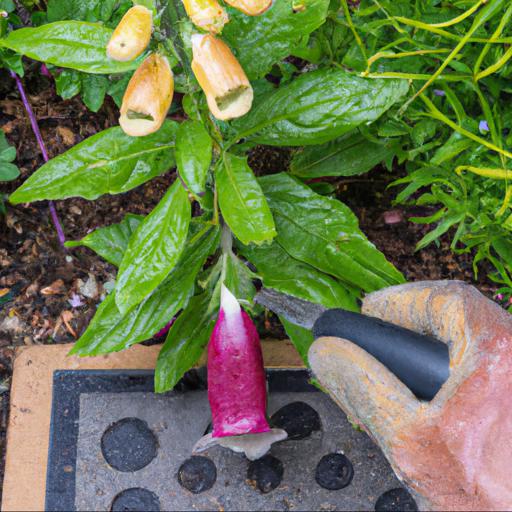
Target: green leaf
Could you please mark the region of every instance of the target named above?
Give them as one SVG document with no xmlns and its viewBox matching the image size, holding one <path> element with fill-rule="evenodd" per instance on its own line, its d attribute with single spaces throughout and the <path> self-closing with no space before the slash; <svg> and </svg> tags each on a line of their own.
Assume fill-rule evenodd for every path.
<svg viewBox="0 0 512 512">
<path fill-rule="evenodd" d="M 144 56 L 130 62 L 118 62 L 106 56 L 106 47 L 111 37 L 113 31 L 102 24 L 76 21 L 61 21 L 32 28 L 24 28 L 10 32 L 6 38 L 0 40 L 0 45 L 38 61 L 86 72 L 103 74 L 118 73 L 138 68 Z"/>
<path fill-rule="evenodd" d="M 109 86 L 109 82 L 106 76 L 85 74 L 82 78 L 82 99 L 84 103 L 91 111 L 96 112 L 100 109 L 103 104 L 106 93 Z"/>
<path fill-rule="evenodd" d="M 75 96 L 80 93 L 82 87 L 82 83 L 80 73 L 74 70 L 64 70 L 55 76 L 56 90 L 58 95 L 62 97 L 65 100 L 69 99 Z"/>
<path fill-rule="evenodd" d="M 283 317 L 279 317 L 280 320 L 284 327 L 287 334 L 307 367 L 309 366 L 308 359 L 308 353 L 310 348 L 314 341 L 314 337 L 311 330 L 296 325 L 290 322 Z"/>
<path fill-rule="evenodd" d="M 52 22 L 64 20 L 99 21 L 105 21 L 109 20 L 113 13 L 114 9 L 119 2 L 115 0 L 49 0 L 47 12 L 48 22 Z"/>
<path fill-rule="evenodd" d="M 10 200 L 13 204 L 50 199 L 62 199 L 79 196 L 88 199 L 95 199 L 104 194 L 119 194 L 132 189 L 167 171 L 174 166 L 174 139 L 178 124 L 167 120 L 163 127 L 157 132 L 145 137 L 131 137 L 125 134 L 120 127 L 110 128 L 89 138 L 45 164 L 11 195 Z"/>
<path fill-rule="evenodd" d="M 7 162 L 13 162 L 16 158 L 16 151 L 15 147 L 10 145 L 3 131 L 0 130 L 0 161 Z"/>
<path fill-rule="evenodd" d="M 205 191 L 207 175 L 211 164 L 213 144 L 211 139 L 203 124 L 197 121 L 184 121 L 179 128 L 176 137 L 176 163 L 180 176 L 190 191 L 197 196 Z"/>
<path fill-rule="evenodd" d="M 216 177 L 216 182 L 219 204 L 224 218 L 230 228 L 237 238 L 245 244 L 252 242 L 259 244 L 270 240 L 276 236 L 274 221 L 266 200 L 256 179 L 245 158 L 236 156 L 226 153 L 217 168 Z"/>
<path fill-rule="evenodd" d="M 248 16 L 235 9 L 228 8 L 230 21 L 224 28 L 222 35 L 233 51 L 250 79 L 260 78 L 268 72 L 274 63 L 290 55 L 293 49 L 299 45 L 300 41 L 317 28 L 325 21 L 329 4 L 329 0 L 279 0 L 274 2 L 270 9 L 260 16 Z M 292 8 L 300 2 L 301 10 Z"/>
<path fill-rule="evenodd" d="M 359 228 L 357 219 L 348 207 L 339 201 L 316 194 L 310 188 L 285 173 L 261 177 L 259 181 L 266 196 L 275 219 L 278 233 L 277 241 L 291 256 L 341 280 L 349 286 L 353 286 L 368 292 L 404 282 L 404 278 L 398 270 L 386 260 L 384 256 L 373 244 L 369 242 Z"/>
<path fill-rule="evenodd" d="M 115 298 L 115 291 L 105 299 L 98 309 L 95 316 L 82 336 L 75 345 L 71 353 L 83 356 L 93 356 L 122 350 L 150 338 L 167 324 L 187 302 L 193 292 L 195 278 L 209 255 L 215 251 L 219 242 L 219 231 L 217 227 L 193 223 L 187 245 L 177 265 L 164 281 L 150 296 L 128 313 L 123 315 L 117 308 Z"/>
<path fill-rule="evenodd" d="M 286 294 L 331 308 L 341 308 L 353 311 L 358 311 L 356 299 L 349 290 L 334 278 L 305 263 L 293 258 L 275 241 L 272 245 L 257 247 L 253 245 L 239 248 L 243 255 L 257 268 L 257 272 L 263 282 L 264 286 Z"/>
<path fill-rule="evenodd" d="M 255 295 L 256 291 L 253 281 L 256 277 L 246 265 L 232 252 L 229 251 L 223 255 L 223 271 L 222 280 L 225 285 L 243 305 L 247 309 L 252 310 L 253 299 Z"/>
<path fill-rule="evenodd" d="M 11 181 L 17 178 L 21 174 L 17 166 L 13 164 L 4 161 L 0 161 L 0 181 Z"/>
<path fill-rule="evenodd" d="M 363 124 L 368 124 L 378 118 L 408 92 L 408 84 L 407 80 L 368 79 L 360 78 L 341 70 L 328 68 L 304 74 L 272 93 L 263 96 L 248 114 L 233 123 L 233 127 L 237 130 L 236 140 L 246 139 L 259 144 L 294 146 L 325 143 L 346 133 Z"/>
<path fill-rule="evenodd" d="M 69 241 L 65 243 L 65 246 L 70 248 L 84 246 L 91 249 L 110 263 L 118 267 L 122 261 L 123 255 L 128 245 L 130 239 L 144 218 L 143 216 L 131 214 L 127 214 L 121 223 L 97 229 L 79 241 Z"/>
<path fill-rule="evenodd" d="M 191 299 L 187 308 L 180 315 L 169 331 L 166 341 L 161 350 L 157 361 L 155 373 L 155 392 L 162 393 L 171 390 L 181 378 L 199 359 L 207 344 L 215 323 L 218 311 L 210 294 L 206 292 Z"/>
<path fill-rule="evenodd" d="M 328 176 L 352 176 L 368 172 L 381 162 L 394 155 L 394 151 L 385 144 L 379 144 L 369 141 L 359 133 L 354 133 L 319 146 L 308 146 L 294 155 L 290 166 L 291 173 L 302 178 L 314 178 Z"/>
<path fill-rule="evenodd" d="M 183 249 L 186 240 L 191 218 L 191 207 L 187 193 L 180 181 L 176 180 L 164 197 L 150 214 L 144 220 L 131 238 L 119 268 L 118 280 L 116 287 L 116 303 L 121 312 L 125 313 L 144 299 L 163 281 L 176 264 Z"/>
</svg>

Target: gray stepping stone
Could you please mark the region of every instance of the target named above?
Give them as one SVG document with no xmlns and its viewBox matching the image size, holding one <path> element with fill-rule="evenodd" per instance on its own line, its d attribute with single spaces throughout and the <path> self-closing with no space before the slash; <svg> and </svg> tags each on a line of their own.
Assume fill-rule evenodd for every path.
<svg viewBox="0 0 512 512">
<path fill-rule="evenodd" d="M 197 456 L 192 456 L 192 446 L 209 429 L 211 418 L 206 392 L 200 379 L 186 381 L 174 391 L 163 395 L 152 394 L 152 372 L 133 372 L 128 376 L 122 372 L 57 372 L 55 379 L 52 429 L 47 494 L 47 509 L 87 511 L 123 510 L 163 510 L 167 511 L 202 510 L 250 511 L 297 510 L 375 510 L 377 504 L 383 510 L 414 510 L 415 502 L 401 486 L 383 455 L 366 434 L 354 428 L 333 401 L 307 383 L 307 372 L 299 370 L 269 370 L 269 412 L 272 424 L 290 430 L 290 439 L 273 445 L 269 454 L 259 461 L 250 462 L 242 455 L 217 446 Z"/>
</svg>

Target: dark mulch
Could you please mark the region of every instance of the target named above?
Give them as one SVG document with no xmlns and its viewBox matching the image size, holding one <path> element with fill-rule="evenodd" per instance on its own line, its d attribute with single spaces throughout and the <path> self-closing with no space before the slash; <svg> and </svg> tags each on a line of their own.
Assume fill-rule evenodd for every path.
<svg viewBox="0 0 512 512">
<path fill-rule="evenodd" d="M 115 269 L 87 249 L 63 251 L 59 244 L 48 214 L 47 204 L 42 202 L 9 208 L 5 219 L 0 219 L 0 398 L 0 441 L 4 446 L 13 348 L 18 345 L 61 343 L 72 342 L 83 332 L 98 305 L 115 279 Z M 396 177 L 382 171 L 353 179 L 333 180 L 339 198 L 351 206 L 360 218 L 363 231 L 410 280 L 435 279 L 462 279 L 475 284 L 487 295 L 492 296 L 494 288 L 482 272 L 478 282 L 473 279 L 470 255 L 455 256 L 449 249 L 449 237 L 444 237 L 439 246 L 433 245 L 420 252 L 414 252 L 415 245 L 430 227 L 408 223 L 408 217 L 420 211 L 392 206 L 393 192 L 385 188 Z M 32 71 L 25 80 L 29 97 L 37 116 L 50 156 L 58 155 L 87 137 L 117 123 L 116 106 L 109 100 L 97 115 L 90 113 L 78 99 L 63 101 L 56 96 L 53 84 Z M 120 221 L 127 212 L 145 214 L 151 211 L 175 177 L 172 172 L 126 194 L 104 197 L 92 202 L 78 199 L 57 202 L 56 206 L 68 239 L 78 239 L 94 228 Z M 13 82 L 4 72 L 0 71 L 0 126 L 10 142 L 16 146 L 22 175 L 16 182 L 2 185 L 1 192 L 10 193 L 43 163 L 36 141 Z M 259 147 L 252 151 L 249 161 L 258 175 L 286 170 L 291 154 L 289 150 Z M 271 314 L 258 321 L 263 336 L 284 337 L 284 332 Z M 399 222 L 390 225 L 393 216 Z"/>
</svg>

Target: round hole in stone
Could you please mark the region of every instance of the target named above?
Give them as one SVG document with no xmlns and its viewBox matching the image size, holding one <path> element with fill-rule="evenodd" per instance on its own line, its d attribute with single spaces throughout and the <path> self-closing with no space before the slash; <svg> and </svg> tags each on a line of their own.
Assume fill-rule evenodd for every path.
<svg viewBox="0 0 512 512">
<path fill-rule="evenodd" d="M 308 404 L 304 402 L 298 401 L 286 405 L 273 414 L 270 421 L 273 427 L 284 429 L 288 434 L 288 439 L 293 440 L 297 440 L 307 438 L 314 431 L 321 430 L 321 422 L 319 414 Z"/>
<path fill-rule="evenodd" d="M 248 483 L 255 488 L 259 489 L 263 493 L 268 493 L 278 487 L 283 479 L 284 469 L 282 462 L 274 456 L 268 454 L 258 460 L 252 461 L 248 464 L 247 479 Z"/>
<path fill-rule="evenodd" d="M 378 499 L 375 505 L 375 512 L 415 512 L 419 510 L 414 499 L 408 491 L 404 488 L 395 488 L 383 493 Z"/>
<path fill-rule="evenodd" d="M 132 472 L 137 471 L 145 467 L 156 457 L 158 448 L 158 440 L 146 422 L 138 418 L 123 418 L 110 426 L 104 433 L 101 440 L 101 448 L 103 456 L 109 465 L 115 469 L 122 472 Z"/>
<path fill-rule="evenodd" d="M 316 467 L 315 478 L 318 484 L 322 487 L 329 490 L 338 490 L 347 487 L 351 482 L 353 478 L 354 472 L 352 464 L 348 458 L 342 454 L 338 453 L 333 453 L 323 456 Z"/>
<path fill-rule="evenodd" d="M 203 456 L 192 456 L 183 463 L 179 468 L 177 477 L 180 485 L 195 494 L 198 494 L 206 491 L 212 488 L 216 481 L 217 477 L 217 472 L 215 464 L 208 458 Z"/>
<path fill-rule="evenodd" d="M 129 512 L 133 511 L 148 512 L 158 512 L 161 510 L 160 505 L 160 501 L 157 495 L 147 489 L 141 488 L 129 488 L 119 493 L 114 499 L 111 506 L 111 512 Z"/>
</svg>

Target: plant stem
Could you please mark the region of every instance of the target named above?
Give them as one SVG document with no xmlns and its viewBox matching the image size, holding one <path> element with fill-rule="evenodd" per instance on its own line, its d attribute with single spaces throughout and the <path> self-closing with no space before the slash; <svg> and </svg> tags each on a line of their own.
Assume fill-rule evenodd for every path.
<svg viewBox="0 0 512 512">
<path fill-rule="evenodd" d="M 15 81 L 23 103 L 27 113 L 34 133 L 41 151 L 44 161 L 48 163 L 49 157 L 37 121 L 36 117 L 32 109 L 21 80 L 17 74 L 10 69 L 10 75 Z M 60 244 L 64 247 L 65 240 L 65 235 L 53 201 L 48 202 L 51 217 L 57 233 Z"/>
</svg>

